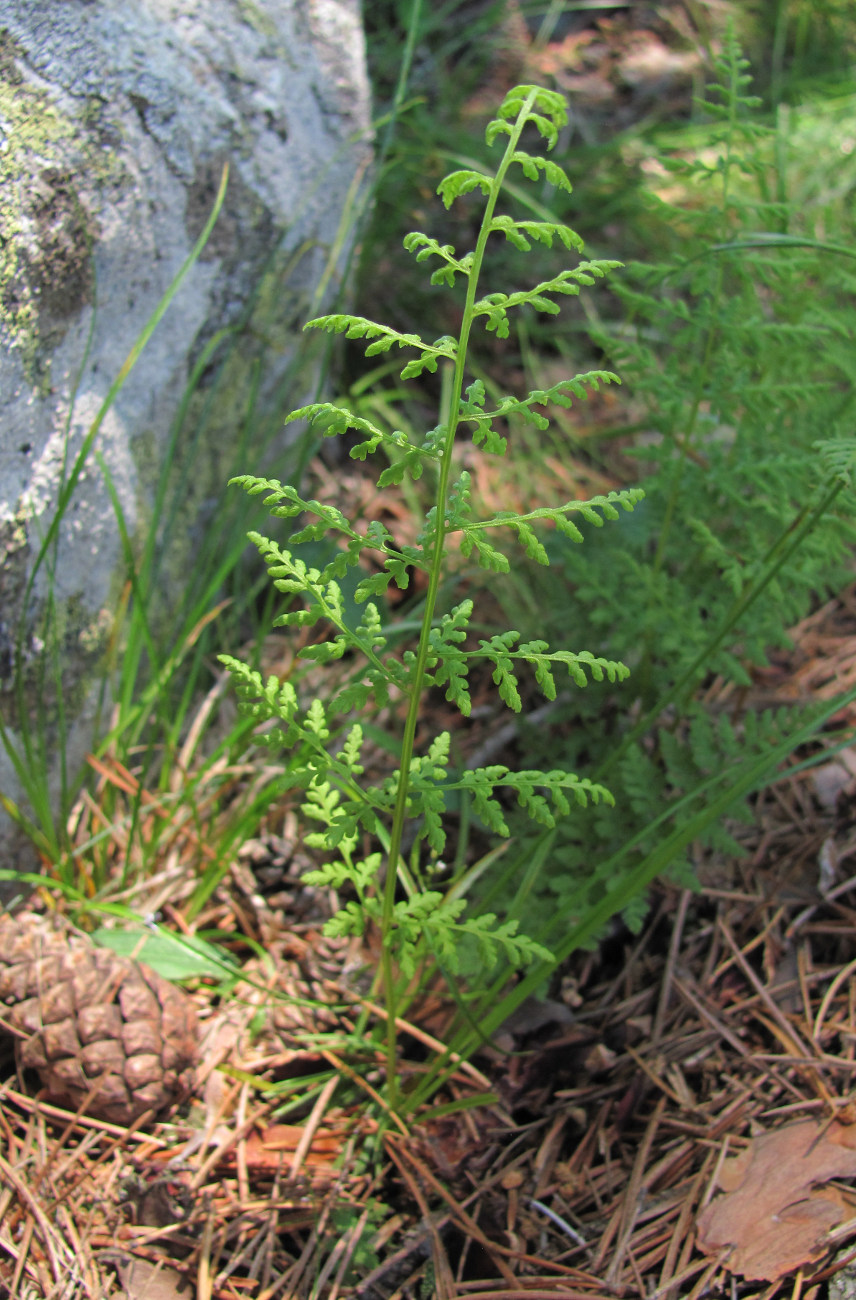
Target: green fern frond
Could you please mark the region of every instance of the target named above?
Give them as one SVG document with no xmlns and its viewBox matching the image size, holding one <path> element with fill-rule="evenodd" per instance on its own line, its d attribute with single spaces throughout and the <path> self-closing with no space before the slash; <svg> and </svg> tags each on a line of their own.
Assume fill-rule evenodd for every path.
<svg viewBox="0 0 856 1300">
<path fill-rule="evenodd" d="M 475 811 L 495 832 L 507 837 L 509 832 L 495 794 L 499 787 L 510 789 L 517 794 L 519 802 L 532 816 L 550 826 L 555 825 L 556 816 L 566 817 L 571 809 L 564 792 L 569 791 L 578 806 L 584 808 L 591 802 L 612 805 L 615 799 L 607 788 L 587 778 L 582 778 L 563 770 L 513 772 L 502 765 L 493 765 L 463 773 L 458 780 L 447 785 L 447 789 L 467 790 L 473 795 Z M 547 791 L 553 803 L 552 813 L 541 794 L 542 789 Z"/>
<path fill-rule="evenodd" d="M 838 438 L 834 439 L 819 440 L 812 444 L 812 450 L 818 453 L 826 474 L 830 477 L 836 477 L 848 486 L 852 484 L 854 471 L 856 467 L 856 438 Z"/>
<path fill-rule="evenodd" d="M 382 428 L 372 407 L 372 419 L 326 401 L 304 405 L 287 418 L 306 420 L 314 434 L 349 436 L 349 456 L 366 462 L 380 451 L 386 458 L 376 477 L 378 490 L 427 477 L 433 500 L 418 525 L 399 542 L 387 521 L 351 519 L 338 507 L 304 496 L 292 485 L 245 474 L 236 480 L 250 495 L 260 495 L 273 516 L 297 521 L 287 546 L 251 533 L 275 588 L 289 600 L 274 626 L 314 631 L 296 647 L 294 682 L 267 679 L 227 655 L 221 660 L 235 678 L 240 707 L 258 726 L 258 743 L 287 750 L 285 783 L 303 792 L 304 843 L 331 858 L 306 876 L 311 883 L 352 894 L 325 929 L 328 934 L 360 935 L 370 921 L 379 927 L 387 1032 L 387 1085 L 391 1110 L 398 1110 L 395 1039 L 401 981 L 430 960 L 457 971 L 462 945 L 477 953 L 483 965 L 518 966 L 551 959 L 547 950 L 519 933 L 517 919 L 465 915 L 465 899 L 421 886 L 445 848 L 452 810 L 460 796 L 490 833 L 508 837 L 514 803 L 534 823 L 551 829 L 576 808 L 612 802 L 606 787 L 553 767 L 513 772 L 500 763 L 462 772 L 450 770 L 451 738 L 447 730 L 421 744 L 421 711 L 427 690 L 440 687 L 464 718 L 471 713 L 469 671 L 475 658 L 487 662 L 504 704 L 521 711 L 520 665 L 549 700 L 557 697 L 557 668 L 577 683 L 621 680 L 627 671 L 621 662 L 587 652 L 550 651 L 546 640 L 510 630 L 470 640 L 476 610 L 473 597 L 443 605 L 455 574 L 448 560 L 450 534 L 458 535 L 461 553 L 494 573 L 508 573 L 509 562 L 488 531 L 507 527 L 526 557 L 542 567 L 550 562 L 552 541 L 583 540 L 576 518 L 599 527 L 642 501 L 641 489 L 627 489 L 557 506 L 475 520 L 469 472 L 456 465 L 456 435 L 470 425 L 473 444 L 502 455 L 516 419 L 543 427 L 549 405 L 565 407 L 618 378 L 609 370 L 594 370 L 520 396 L 505 395 L 487 411 L 485 383 L 472 377 L 466 353 L 476 318 L 504 338 L 512 310 L 526 306 L 555 316 L 561 300 L 593 285 L 621 264 L 608 260 L 583 260 L 524 291 L 486 293 L 478 288 L 489 238 L 501 235 L 513 253 L 555 248 L 581 255 L 583 241 L 562 221 L 519 219 L 495 212 L 508 174 L 569 191 L 568 177 L 557 163 L 519 148 L 524 128 L 533 127 L 549 151 L 567 117 L 563 96 L 538 87 L 520 85 L 508 93 L 486 134 L 502 151 L 494 171 L 463 168 L 442 179 L 437 191 L 447 209 L 457 197 L 470 195 L 484 209 L 474 249 L 460 258 L 452 245 L 415 230 L 405 237 L 405 249 L 432 269 L 431 283 L 455 290 L 462 275 L 467 289 L 459 336 L 430 340 L 343 312 L 319 317 L 306 326 L 364 342 L 367 357 L 407 348 L 416 352 L 400 372 L 404 380 L 448 362 L 441 418 L 421 436 Z M 418 592 L 419 631 L 414 645 L 400 639 L 410 624 L 385 613 L 376 601 L 394 586 L 406 591 L 415 570 L 427 575 Z M 367 785 L 366 735 L 395 757 L 396 770 Z M 324 691 L 318 684 L 329 666 L 333 683 Z M 541 523 L 553 524 L 554 534 L 535 531 Z M 309 681 L 318 697 L 304 698 Z M 633 341 L 641 357 L 645 339 Z M 358 858 L 357 845 L 373 850 Z"/>
<path fill-rule="evenodd" d="M 558 382 L 547 389 L 532 390 L 525 398 L 505 396 L 500 399 L 496 408 L 486 412 L 482 408 L 485 396 L 482 391 L 482 402 L 467 401 L 462 407 L 460 419 L 477 425 L 472 439 L 477 445 L 486 438 L 485 430 L 490 430 L 494 420 L 516 414 L 543 430 L 549 427 L 549 420 L 534 410 L 534 406 L 545 406 L 551 403 L 568 410 L 573 404 L 572 394 L 580 400 L 586 401 L 590 390 L 597 392 L 602 385 L 621 382 L 616 374 L 608 371 L 592 370 Z M 505 441 L 503 437 L 500 455 L 505 449 Z M 489 451 L 494 449 L 487 445 Z"/>
<path fill-rule="evenodd" d="M 490 332 L 495 332 L 499 338 L 507 338 L 509 333 L 508 311 L 514 308 L 526 305 L 546 314 L 557 315 L 561 309 L 548 295 L 574 296 L 579 294 L 582 287 L 590 286 L 613 270 L 621 266 L 620 262 L 604 259 L 579 263 L 577 267 L 564 270 L 550 280 L 541 282 L 530 290 L 525 290 L 510 294 L 492 293 L 476 302 L 473 309 L 474 316 L 486 316 L 486 329 Z"/>
<path fill-rule="evenodd" d="M 462 555 L 467 559 L 475 551 L 476 559 L 479 566 L 495 573 L 508 573 L 510 569 L 510 564 L 506 556 L 478 533 L 478 525 L 464 525 L 462 529 L 463 533 L 460 545 Z"/>
<path fill-rule="evenodd" d="M 467 538 L 474 538 L 479 531 L 489 528 L 514 526 L 535 521 L 550 521 L 560 528 L 567 522 L 567 514 L 577 512 L 587 521 L 601 528 L 604 521 L 599 512 L 606 518 L 613 520 L 619 518 L 618 507 L 629 513 L 645 498 L 645 492 L 637 487 L 629 489 L 612 490 L 606 495 L 599 494 L 586 501 L 573 501 L 559 507 L 541 507 L 522 515 L 504 511 L 490 519 L 463 524 L 462 528 Z"/>
<path fill-rule="evenodd" d="M 548 247 L 552 247 L 554 237 L 559 239 L 568 251 L 582 252 L 584 245 L 580 236 L 570 228 L 560 223 L 528 220 L 515 220 L 505 215 L 494 216 L 490 229 L 491 233 L 500 233 L 520 251 L 527 252 L 531 249 L 530 239 L 543 243 Z"/>
<path fill-rule="evenodd" d="M 492 186 L 492 179 L 488 176 L 470 169 L 461 169 L 447 175 L 440 183 L 437 192 L 446 208 L 450 208 L 455 199 L 478 189 L 486 195 L 490 194 Z"/>
<path fill-rule="evenodd" d="M 566 100 L 562 94 L 535 84 L 520 84 L 508 90 L 498 110 L 498 118 L 504 120 L 515 118 L 525 123 L 536 120 L 540 114 L 549 118 L 554 129 L 566 125 L 568 120 Z M 555 136 L 552 130 L 545 126 L 541 133 L 545 134 L 550 148 L 555 142 Z M 531 107 L 526 107 L 531 101 Z"/>
<path fill-rule="evenodd" d="M 428 937 L 440 961 L 453 974 L 459 973 L 462 944 L 467 940 L 473 941 L 476 951 L 476 960 L 486 969 L 494 969 L 501 957 L 511 969 L 519 969 L 536 962 L 552 962 L 552 955 L 546 947 L 525 935 L 518 933 L 518 921 L 512 920 L 500 923 L 495 915 L 490 913 L 460 919 L 445 925 L 444 909 L 440 909 L 429 922 Z"/>
<path fill-rule="evenodd" d="M 425 369 L 435 373 L 439 359 L 456 360 L 456 341 L 450 337 L 444 337 L 429 345 L 417 335 L 405 334 L 362 317 L 339 313 L 316 318 L 306 323 L 303 329 L 318 328 L 330 333 L 339 333 L 350 339 L 373 339 L 365 349 L 366 357 L 388 352 L 394 345 L 400 348 L 411 347 L 420 350 L 419 358 L 408 363 L 401 372 L 401 378 L 418 377 Z"/>
<path fill-rule="evenodd" d="M 390 432 L 380 429 L 370 421 L 353 413 L 344 407 L 325 402 L 308 405 L 291 412 L 286 418 L 285 424 L 298 419 L 305 419 L 315 431 L 326 437 L 344 435 L 352 430 L 365 435 L 364 441 L 353 446 L 349 451 L 350 458 L 364 460 L 383 444 L 397 451 L 418 454 L 430 459 L 436 459 L 436 452 L 429 448 L 411 443 L 403 432 L 396 430 Z M 232 480 L 246 486 L 253 476 L 245 476 Z M 281 484 L 272 479 L 271 482 L 278 490 L 284 490 Z"/>
<path fill-rule="evenodd" d="M 432 285 L 446 285 L 453 288 L 458 274 L 469 276 L 472 259 L 471 253 L 461 259 L 455 258 L 455 248 L 449 244 L 441 246 L 438 241 L 420 232 L 412 232 L 404 237 L 404 247 L 408 252 L 416 251 L 416 262 L 423 262 L 433 255 L 444 260 L 445 265 L 434 271 L 430 281 Z"/>
<path fill-rule="evenodd" d="M 474 609 L 472 600 L 465 600 L 442 618 L 439 626 L 431 629 L 429 636 L 429 652 L 426 665 L 432 674 L 435 686 L 446 686 L 446 698 L 456 706 L 464 717 L 470 716 L 471 702 L 467 681 L 468 664 L 466 653 L 459 648 L 466 641 L 468 624 Z"/>
<path fill-rule="evenodd" d="M 520 165 L 527 179 L 537 182 L 540 178 L 540 173 L 543 173 L 544 179 L 557 188 L 569 193 L 572 191 L 572 185 L 564 170 L 554 162 L 536 155 L 532 155 L 522 150 L 516 150 L 512 157 L 512 161 Z"/>
</svg>

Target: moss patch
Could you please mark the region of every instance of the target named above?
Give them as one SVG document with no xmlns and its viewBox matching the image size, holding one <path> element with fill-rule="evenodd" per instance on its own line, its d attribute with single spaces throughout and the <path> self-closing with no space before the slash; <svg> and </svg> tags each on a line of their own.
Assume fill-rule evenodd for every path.
<svg viewBox="0 0 856 1300">
<path fill-rule="evenodd" d="M 93 290 L 91 250 L 96 225 L 77 189 L 73 160 L 83 158 L 77 140 L 80 127 L 57 111 L 44 93 L 27 84 L 17 62 L 22 53 L 7 32 L 0 30 L 0 321 L 21 353 L 28 378 L 43 387 L 48 379 L 43 353 L 58 342 L 68 323 L 91 298 Z"/>
<path fill-rule="evenodd" d="M 14 519 L 0 523 L 0 701 L 4 692 L 12 689 L 16 656 L 17 624 L 26 583 L 29 549 L 25 527 L 21 521 Z"/>
</svg>

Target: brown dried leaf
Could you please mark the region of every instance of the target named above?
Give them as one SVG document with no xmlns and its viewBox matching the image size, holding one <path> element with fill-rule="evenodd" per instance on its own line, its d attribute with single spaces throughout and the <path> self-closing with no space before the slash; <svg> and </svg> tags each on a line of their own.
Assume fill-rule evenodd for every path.
<svg viewBox="0 0 856 1300">
<path fill-rule="evenodd" d="M 189 1293 L 187 1287 L 182 1285 L 182 1275 L 162 1261 L 154 1264 L 144 1259 L 128 1258 L 118 1265 L 118 1270 L 123 1287 L 126 1300 L 188 1300 Z"/>
<path fill-rule="evenodd" d="M 847 1205 L 837 1189 L 821 1185 L 834 1178 L 856 1177 L 856 1127 L 808 1121 L 792 1124 L 752 1140 L 737 1156 L 724 1162 L 718 1182 L 726 1194 L 715 1199 L 698 1218 L 698 1245 L 702 1251 L 713 1254 L 729 1246 L 733 1248 L 726 1262 L 729 1270 L 750 1279 L 773 1281 L 823 1256 L 827 1233 L 847 1216 Z"/>
</svg>

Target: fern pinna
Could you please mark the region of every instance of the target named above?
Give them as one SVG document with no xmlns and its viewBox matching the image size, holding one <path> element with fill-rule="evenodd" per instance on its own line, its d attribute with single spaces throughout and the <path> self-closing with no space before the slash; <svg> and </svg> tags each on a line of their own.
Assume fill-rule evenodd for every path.
<svg viewBox="0 0 856 1300">
<path fill-rule="evenodd" d="M 365 341 L 367 356 L 402 349 L 408 356 L 400 375 L 405 381 L 442 366 L 452 367 L 451 393 L 438 423 L 419 440 L 383 429 L 341 406 L 322 402 L 293 411 L 289 420 L 306 420 L 321 436 L 349 435 L 353 459 L 385 451 L 388 463 L 376 479 L 380 489 L 430 471 L 436 489 L 415 544 L 401 544 L 379 520 L 359 528 L 338 509 L 304 497 L 291 485 L 247 474 L 233 481 L 252 494 L 261 494 L 272 516 L 299 521 L 286 546 L 252 533 L 275 587 L 289 599 L 277 626 L 318 628 L 324 637 L 298 652 L 319 665 L 356 655 L 362 668 L 326 697 L 303 701 L 291 681 L 268 678 L 228 654 L 220 657 L 236 680 L 242 705 L 260 724 L 259 741 L 299 752 L 300 764 L 289 768 L 293 782 L 305 789 L 306 844 L 332 855 L 308 880 L 353 894 L 327 927 L 334 934 L 359 934 L 370 920 L 379 927 L 388 1025 L 388 1087 L 395 1098 L 397 971 L 408 977 L 426 957 L 455 973 L 462 942 L 475 943 L 487 967 L 501 956 L 514 966 L 550 957 L 540 945 L 517 932 L 517 920 L 464 915 L 465 899 L 421 885 L 446 846 L 445 810 L 450 799 L 467 791 L 477 816 L 495 835 L 508 835 L 504 802 L 511 795 L 535 822 L 550 827 L 574 805 L 612 801 L 608 789 L 564 769 L 513 771 L 501 764 L 452 772 L 447 731 L 416 752 L 416 734 L 427 689 L 439 686 L 464 717 L 470 713 L 469 672 L 486 662 L 504 705 L 521 710 L 520 674 L 530 674 L 547 699 L 556 697 L 558 675 L 583 687 L 589 679 L 617 681 L 628 674 L 622 663 L 583 652 L 553 651 L 544 640 L 524 640 L 513 630 L 476 639 L 471 628 L 475 606 L 469 597 L 440 610 L 441 581 L 447 576 L 449 540 L 454 534 L 463 555 L 496 574 L 509 571 L 516 546 L 541 565 L 549 562 L 536 528 L 549 524 L 572 543 L 583 541 L 577 519 L 599 525 L 631 510 L 643 494 L 634 488 L 518 514 L 474 518 L 468 473 L 456 469 L 455 439 L 467 433 L 490 454 L 501 456 L 506 449 L 505 422 L 510 413 L 541 426 L 550 403 L 568 405 L 618 378 L 608 371 L 593 370 L 522 397 L 507 395 L 489 407 L 483 383 L 468 376 L 469 335 L 477 324 L 503 338 L 509 331 L 509 314 L 523 308 L 556 315 L 560 300 L 603 278 L 618 262 L 582 260 L 525 291 L 483 293 L 479 281 L 488 240 L 503 238 L 525 255 L 534 242 L 575 254 L 582 249 L 580 238 L 564 224 L 515 219 L 496 210 L 507 174 L 568 190 L 567 176 L 555 162 L 520 147 L 525 130 L 551 150 L 567 117 L 563 97 L 536 86 L 520 86 L 509 92 L 486 132 L 488 144 L 504 147 L 496 171 L 456 170 L 437 189 L 446 207 L 466 195 L 479 195 L 483 211 L 476 247 L 464 254 L 419 232 L 406 236 L 405 249 L 433 267 L 431 284 L 465 290 L 460 332 L 431 342 L 357 316 L 339 314 L 312 319 L 307 326 Z M 361 721 L 393 700 L 407 702 L 395 772 L 378 785 L 363 782 Z M 414 648 L 394 653 L 378 605 L 391 583 L 404 591 L 416 570 L 425 575 L 420 637 Z M 300 558 L 300 544 L 333 538 L 334 558 L 320 569 Z M 341 583 L 351 569 L 360 574 L 355 594 L 363 616 L 350 618 Z M 413 845 L 406 862 L 402 852 L 407 831 Z"/>
</svg>

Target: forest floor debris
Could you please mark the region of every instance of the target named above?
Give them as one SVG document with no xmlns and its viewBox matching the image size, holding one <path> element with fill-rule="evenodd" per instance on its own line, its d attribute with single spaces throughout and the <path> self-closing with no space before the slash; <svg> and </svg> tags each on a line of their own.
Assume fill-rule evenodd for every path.
<svg viewBox="0 0 856 1300">
<path fill-rule="evenodd" d="M 339 1053 L 367 1000 L 363 952 L 320 936 L 320 900 L 300 884 L 301 854 L 281 834 L 249 846 L 236 864 L 235 879 L 212 898 L 195 928 L 227 932 L 251 982 L 226 995 L 212 980 L 196 992 L 201 1019 L 218 1028 L 208 1043 L 197 1098 L 189 1110 L 144 1132 L 69 1114 L 42 1102 L 7 1068 L 0 1094 L 0 1297 L 158 1297 L 195 1294 L 231 1300 L 280 1296 L 436 1297 L 668 1298 L 727 1293 L 742 1261 L 726 1246 L 711 1255 L 699 1249 L 698 1218 L 707 1244 L 724 1160 L 800 1123 L 856 1141 L 856 1108 L 850 1100 L 856 1063 L 856 964 L 852 958 L 856 908 L 856 785 L 846 753 L 831 757 L 834 780 L 821 767 L 783 774 L 755 799 L 753 825 L 733 828 L 745 852 L 740 859 L 698 854 L 699 894 L 658 887 L 647 923 L 637 938 L 619 930 L 596 951 L 573 958 L 551 998 L 505 1028 L 492 1048 L 450 1082 L 449 1098 L 481 1085 L 495 1090 L 497 1105 L 438 1117 L 405 1133 L 389 1129 L 373 1161 L 366 1156 L 378 1138 L 359 1096 L 372 1095 L 380 1063 L 346 1061 Z M 856 659 L 856 604 L 852 591 L 830 602 L 793 632 L 794 649 L 758 676 L 757 691 L 789 699 L 839 681 Z M 856 1193 L 837 1177 L 831 1182 L 835 1213 L 804 1255 L 765 1259 L 763 1281 L 741 1281 L 741 1294 L 772 1297 L 794 1287 L 807 1300 L 850 1258 L 845 1248 L 856 1236 Z M 437 996 L 414 1012 L 413 1039 L 441 1039 L 446 1008 Z M 312 1107 L 292 1116 L 274 1113 L 324 1072 Z M 179 921 L 188 876 L 173 870 L 163 908 Z"/>
</svg>

